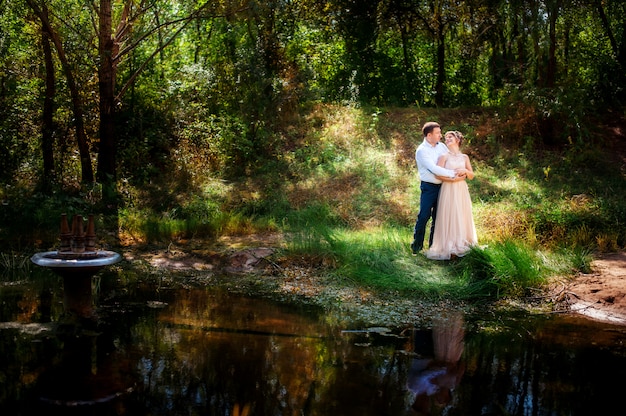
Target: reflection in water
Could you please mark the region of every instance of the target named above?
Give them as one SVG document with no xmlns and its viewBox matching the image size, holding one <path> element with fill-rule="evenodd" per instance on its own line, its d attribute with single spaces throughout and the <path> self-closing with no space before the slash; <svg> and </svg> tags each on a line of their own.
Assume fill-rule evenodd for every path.
<svg viewBox="0 0 626 416">
<path fill-rule="evenodd" d="M 52 367 L 45 369 L 36 381 L 37 398 L 40 403 L 39 410 L 50 409 L 83 408 L 110 402 L 133 391 L 135 387 L 133 364 L 117 353 L 107 336 L 103 334 L 87 333 L 79 336 L 61 336 L 62 346 L 57 356 L 58 361 L 53 363 Z"/>
<path fill-rule="evenodd" d="M 142 321 L 132 329 L 132 343 L 143 353 L 139 358 L 138 367 L 143 377 L 143 386 L 140 396 L 148 408 L 165 409 L 171 406 L 172 397 L 180 400 L 199 414 L 228 414 L 235 406 L 252 409 L 254 414 L 272 414 L 278 409 L 285 414 L 305 407 L 310 381 L 316 377 L 316 361 L 319 351 L 323 349 L 323 327 L 316 325 L 314 320 L 277 306 L 272 310 L 261 302 L 244 298 L 236 300 L 217 298 L 203 291 L 182 292 L 165 307 L 154 312 L 157 325 L 151 320 Z"/>
<path fill-rule="evenodd" d="M 623 383 L 614 381 L 626 376 L 625 328 L 599 324 L 569 317 L 554 317 L 554 319 L 523 320 L 509 323 L 515 327 L 487 336 L 483 334 L 473 334 L 466 339 L 467 370 L 464 375 L 462 383 L 463 405 L 475 412 L 490 415 L 506 414 L 519 415 L 546 415 L 559 414 L 582 415 L 597 415 L 614 414 L 622 405 Z M 615 376 L 607 376 L 610 372 Z"/>
<path fill-rule="evenodd" d="M 465 336 L 463 316 L 460 312 L 452 312 L 448 315 L 438 317 L 433 321 L 432 336 L 432 357 L 424 357 L 417 352 L 419 357 L 413 359 L 410 367 L 407 383 L 409 390 L 416 395 L 411 408 L 418 415 L 429 415 L 445 407 L 451 402 L 454 389 L 459 383 L 463 374 L 464 367 L 460 360 L 463 353 Z M 414 337 L 424 336 L 421 332 L 415 331 Z"/>
<path fill-rule="evenodd" d="M 434 321 L 431 329 L 398 329 L 390 331 L 343 331 L 332 318 L 316 310 L 296 308 L 258 299 L 233 296 L 210 289 L 151 290 L 103 282 L 99 296 L 101 325 L 96 332 L 70 334 L 57 332 L 52 326 L 62 314 L 62 286 L 53 280 L 38 279 L 25 285 L 0 285 L 0 415 L 22 415 L 54 413 L 85 415 L 417 415 L 573 415 L 606 414 L 621 402 L 621 384 L 611 380 L 626 376 L 626 352 L 624 328 L 559 317 L 502 316 L 490 319 L 463 316 L 451 312 Z"/>
</svg>

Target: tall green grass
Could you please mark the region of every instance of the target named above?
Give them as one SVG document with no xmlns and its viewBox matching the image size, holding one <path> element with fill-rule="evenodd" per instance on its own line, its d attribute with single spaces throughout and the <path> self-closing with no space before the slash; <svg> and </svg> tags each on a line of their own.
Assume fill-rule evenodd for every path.
<svg viewBox="0 0 626 416">
<path fill-rule="evenodd" d="M 532 288 L 539 288 L 546 283 L 549 276 L 556 271 L 542 254 L 525 243 L 511 240 L 497 243 L 484 248 L 476 247 L 464 257 L 455 260 L 435 262 L 427 259 L 422 255 L 412 256 L 408 247 L 409 235 L 406 230 L 390 227 L 383 227 L 366 230 L 353 230 L 342 228 L 332 228 L 319 223 L 314 226 L 303 228 L 296 232 L 288 247 L 289 252 L 295 255 L 307 254 L 334 259 L 330 264 L 337 264 L 335 268 L 326 272 L 349 284 L 365 286 L 376 290 L 395 291 L 408 295 L 412 293 L 422 297 L 434 299 L 453 298 L 461 300 L 489 299 L 524 296 Z"/>
<path fill-rule="evenodd" d="M 542 255 L 531 247 L 520 241 L 507 240 L 498 242 L 484 248 L 476 247 L 453 266 L 453 270 L 459 277 L 468 282 L 469 293 L 475 291 L 480 295 L 492 298 L 513 297 L 521 297 L 528 294 L 530 288 L 540 289 L 546 282 L 547 277 L 553 272 L 550 265 Z"/>
<path fill-rule="evenodd" d="M 278 226 L 269 218 L 257 218 L 237 212 L 219 212 L 209 217 L 201 218 L 191 216 L 187 217 L 172 218 L 168 213 L 160 214 L 149 211 L 123 210 L 120 216 L 120 226 L 126 236 L 137 242 L 154 243 L 183 239 L 203 239 L 210 240 L 223 235 L 242 235 L 265 231 L 275 231 Z"/>
</svg>

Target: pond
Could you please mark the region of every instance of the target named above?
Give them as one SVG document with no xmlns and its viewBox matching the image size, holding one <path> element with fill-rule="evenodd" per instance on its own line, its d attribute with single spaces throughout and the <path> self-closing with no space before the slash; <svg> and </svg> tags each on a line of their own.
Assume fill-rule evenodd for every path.
<svg viewBox="0 0 626 416">
<path fill-rule="evenodd" d="M 396 328 L 347 326 L 321 310 L 235 294 L 209 287 L 170 288 L 131 284 L 121 279 L 96 279 L 98 325 L 90 326 L 63 325 L 63 299 L 61 279 L 45 272 L 26 280 L 0 282 L 0 415 L 37 415 L 51 412 L 67 415 L 421 415 L 570 415 L 613 414 L 622 407 L 623 381 L 626 374 L 626 328 L 563 315 L 532 316 L 522 313 L 463 316 L 457 312 L 443 313 L 428 326 Z"/>
</svg>

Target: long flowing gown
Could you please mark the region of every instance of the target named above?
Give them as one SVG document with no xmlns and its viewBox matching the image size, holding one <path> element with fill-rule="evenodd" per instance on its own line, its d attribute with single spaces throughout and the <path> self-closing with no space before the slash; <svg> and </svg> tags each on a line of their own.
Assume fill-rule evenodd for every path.
<svg viewBox="0 0 626 416">
<path fill-rule="evenodd" d="M 436 220 L 432 246 L 425 253 L 428 258 L 439 260 L 449 260 L 453 256 L 463 256 L 470 250 L 472 246 L 477 245 L 477 235 L 473 219 L 472 204 L 467 183 L 463 180 L 454 182 L 443 182 L 440 191 L 437 208 Z M 465 160 L 463 156 L 450 154 L 447 159 L 445 167 L 452 170 L 465 167 Z"/>
</svg>

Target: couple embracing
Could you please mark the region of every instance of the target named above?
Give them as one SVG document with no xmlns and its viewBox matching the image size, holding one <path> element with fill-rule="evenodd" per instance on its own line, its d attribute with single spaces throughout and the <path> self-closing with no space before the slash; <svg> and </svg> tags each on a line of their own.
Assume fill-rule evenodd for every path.
<svg viewBox="0 0 626 416">
<path fill-rule="evenodd" d="M 464 137 L 459 131 L 450 131 L 445 133 L 445 144 L 441 142 L 442 136 L 440 125 L 435 122 L 426 122 L 422 129 L 424 140 L 416 150 L 416 160 L 421 182 L 420 208 L 414 230 L 413 242 L 410 246 L 414 255 L 423 249 L 427 221 L 432 217 L 432 221 L 428 249 L 424 253 L 429 259 L 448 260 L 457 256 L 462 256 L 477 244 L 477 236 L 472 214 L 472 204 L 466 180 L 475 178 L 469 158 L 459 150 Z"/>
</svg>

